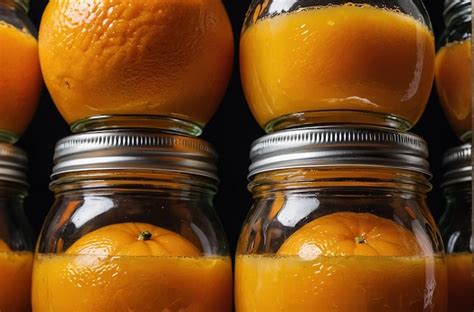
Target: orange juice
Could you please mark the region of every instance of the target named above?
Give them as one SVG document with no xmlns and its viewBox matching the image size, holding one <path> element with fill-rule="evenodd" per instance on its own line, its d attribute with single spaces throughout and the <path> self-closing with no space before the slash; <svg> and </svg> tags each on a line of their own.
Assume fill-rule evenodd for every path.
<svg viewBox="0 0 474 312">
<path fill-rule="evenodd" d="M 28 33 L 18 29 L 4 22 L 0 22 L 0 116 L 0 132 L 17 139 L 20 134 L 26 129 L 32 118 L 36 109 L 40 97 L 42 86 L 42 80 L 38 55 L 38 47 L 36 39 Z"/>
<path fill-rule="evenodd" d="M 48 5 L 42 19 L 39 37 L 39 51 L 45 82 L 58 109 L 69 124 L 98 115 L 127 115 L 131 120 L 134 115 L 161 116 L 183 120 L 204 126 L 216 110 L 224 94 L 229 79 L 233 61 L 233 38 L 231 25 L 221 0 L 188 0 L 184 1 L 168 0 L 153 1 L 145 0 L 123 1 L 119 0 L 101 1 L 69 1 L 51 0 Z M 136 126 L 143 126 L 143 121 Z"/>
<path fill-rule="evenodd" d="M 36 256 L 33 277 L 32 303 L 34 312 L 73 311 L 77 312 L 132 311 L 182 311 L 223 312 L 232 310 L 232 277 L 231 262 L 229 258 L 197 257 L 180 257 L 168 256 L 148 257 L 118 256 L 58 255 L 40 254 Z"/>
<path fill-rule="evenodd" d="M 458 136 L 462 137 L 472 130 L 471 120 L 472 116 L 472 86 L 471 67 L 472 63 L 471 46 L 471 39 L 451 44 L 439 50 L 436 57 L 436 68 L 435 72 L 437 89 L 442 106 L 446 116 L 451 126 Z"/>
<path fill-rule="evenodd" d="M 474 307 L 473 302 L 472 260 L 472 254 L 464 253 L 466 254 L 455 254 L 447 255 L 448 281 L 448 299 L 449 307 L 448 311 L 465 312 L 472 312 Z"/>
<path fill-rule="evenodd" d="M 255 256 L 238 256 L 236 260 L 235 300 L 237 312 L 256 311 L 297 311 L 352 312 L 356 311 L 375 312 L 401 311 L 405 312 L 438 311 L 446 312 L 446 273 L 443 261 L 432 258 L 412 257 L 343 256 L 339 257 L 319 257 L 313 260 L 304 260 L 297 256 Z"/>
<path fill-rule="evenodd" d="M 31 279 L 33 260 L 33 255 L 29 252 L 12 252 L 0 251 L 0 311 L 5 312 L 27 312 L 31 310 L 30 300 L 31 296 Z"/>
<path fill-rule="evenodd" d="M 278 128 L 290 127 L 299 123 L 312 124 L 335 123 L 356 123 L 386 125 L 406 130 L 416 123 L 424 111 L 433 84 L 435 50 L 433 34 L 424 24 L 404 14 L 367 5 L 346 4 L 338 6 L 316 7 L 262 19 L 244 31 L 240 45 L 240 58 L 242 81 L 248 103 L 258 123 L 268 131 Z"/>
</svg>

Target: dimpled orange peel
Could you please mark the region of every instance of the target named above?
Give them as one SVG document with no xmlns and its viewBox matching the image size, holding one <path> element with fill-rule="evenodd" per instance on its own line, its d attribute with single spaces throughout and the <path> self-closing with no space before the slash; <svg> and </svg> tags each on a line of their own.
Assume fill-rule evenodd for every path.
<svg viewBox="0 0 474 312">
<path fill-rule="evenodd" d="M 39 48 L 41 64 L 46 84 L 58 109 L 69 124 L 95 116 L 107 115 L 136 117 L 136 115 L 153 117 L 160 116 L 174 118 L 203 127 L 212 116 L 223 96 L 229 79 L 233 60 L 233 38 L 231 25 L 221 0 L 188 0 L 184 1 L 170 0 L 51 0 L 47 6 L 42 19 L 39 35 Z M 138 124 L 130 124 L 134 126 L 142 126 L 143 120 Z"/>
<path fill-rule="evenodd" d="M 303 258 L 322 256 L 415 256 L 421 254 L 421 250 L 418 246 L 415 236 L 410 232 L 394 222 L 390 220 L 367 213 L 338 212 L 319 218 L 307 224 L 290 236 L 279 249 L 278 255 L 298 255 Z"/>
</svg>

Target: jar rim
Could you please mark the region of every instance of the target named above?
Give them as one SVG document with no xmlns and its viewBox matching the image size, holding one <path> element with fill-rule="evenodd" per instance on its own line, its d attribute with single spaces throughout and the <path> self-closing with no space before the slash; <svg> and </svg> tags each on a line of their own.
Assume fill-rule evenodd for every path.
<svg viewBox="0 0 474 312">
<path fill-rule="evenodd" d="M 414 134 L 400 132 L 385 128 L 377 127 L 349 126 L 323 126 L 286 130 L 267 135 L 255 141 L 252 145 L 250 154 L 251 164 L 249 170 L 249 179 L 260 173 L 284 169 L 307 168 L 356 167 L 379 168 L 391 168 L 421 173 L 427 177 L 432 178 L 429 169 L 427 144 L 422 138 Z"/>
<path fill-rule="evenodd" d="M 104 130 L 72 135 L 60 140 L 56 146 L 54 158 L 55 165 L 53 169 L 52 180 L 63 174 L 78 173 L 93 171 L 151 171 L 178 172 L 207 177 L 217 181 L 217 154 L 211 144 L 194 137 L 150 130 Z"/>
</svg>

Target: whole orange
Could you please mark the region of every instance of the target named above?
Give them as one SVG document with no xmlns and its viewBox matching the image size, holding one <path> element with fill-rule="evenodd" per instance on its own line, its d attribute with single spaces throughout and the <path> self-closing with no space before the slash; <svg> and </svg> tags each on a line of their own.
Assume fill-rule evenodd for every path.
<svg viewBox="0 0 474 312">
<path fill-rule="evenodd" d="M 39 34 L 39 49 L 41 66 L 46 84 L 57 107 L 69 124 L 95 115 L 148 115 L 172 117 L 196 123 L 202 127 L 211 118 L 223 96 L 229 79 L 233 60 L 233 38 L 231 26 L 223 4 L 219 0 L 51 0 L 47 6 L 42 19 Z"/>
<path fill-rule="evenodd" d="M 307 224 L 290 236 L 280 248 L 277 254 L 284 255 L 298 255 L 303 258 L 309 258 L 313 259 L 319 256 L 412 256 L 421 255 L 421 250 L 413 233 L 391 220 L 387 219 L 368 213 L 339 212 L 324 216 L 313 221 Z"/>
<path fill-rule="evenodd" d="M 85 235 L 74 243 L 66 250 L 66 254 L 77 255 L 119 256 L 199 256 L 200 252 L 194 245 L 180 235 L 170 231 L 153 225 L 142 223 L 119 223 L 100 228 Z"/>
</svg>

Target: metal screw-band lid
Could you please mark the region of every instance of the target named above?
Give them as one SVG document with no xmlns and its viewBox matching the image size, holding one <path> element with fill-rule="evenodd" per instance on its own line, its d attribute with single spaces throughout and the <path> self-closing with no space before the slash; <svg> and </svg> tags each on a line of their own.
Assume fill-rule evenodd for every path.
<svg viewBox="0 0 474 312">
<path fill-rule="evenodd" d="M 449 25 L 455 20 L 461 17 L 466 21 L 470 21 L 472 18 L 471 14 L 472 10 L 471 0 L 445 0 L 444 5 L 444 9 L 443 14 L 445 22 L 445 25 Z"/>
<path fill-rule="evenodd" d="M 155 131 L 142 131 L 112 130 L 110 131 L 98 131 L 79 134 L 67 137 L 57 142 L 54 159 L 55 163 L 52 176 L 53 179 L 59 175 L 69 173 L 75 173 L 96 170 L 102 171 L 123 170 L 179 172 L 202 176 L 217 180 L 217 155 L 210 144 L 198 138 Z"/>
<path fill-rule="evenodd" d="M 456 147 L 449 150 L 444 154 L 443 163 L 444 170 L 445 170 L 443 187 L 454 184 L 466 182 L 472 182 L 472 147 L 470 143 L 460 146 Z"/>
<path fill-rule="evenodd" d="M 26 186 L 28 185 L 27 180 L 27 175 L 26 175 L 28 160 L 25 152 L 19 148 L 7 143 L 0 143 L 0 181 L 3 181 L 17 183 Z"/>
<path fill-rule="evenodd" d="M 267 135 L 255 141 L 252 146 L 250 156 L 252 162 L 250 169 L 249 177 L 265 172 L 284 169 L 301 168 L 359 167 L 377 167 L 394 168 L 422 173 L 430 179 L 429 164 L 427 160 L 428 152 L 426 142 L 420 137 L 414 134 L 397 132 L 389 129 L 373 127 L 369 128 L 357 127 L 346 127 L 329 126 L 282 131 Z"/>
</svg>

